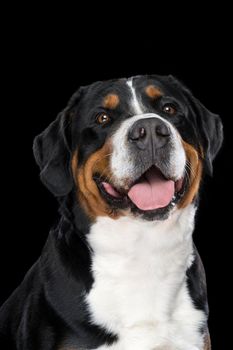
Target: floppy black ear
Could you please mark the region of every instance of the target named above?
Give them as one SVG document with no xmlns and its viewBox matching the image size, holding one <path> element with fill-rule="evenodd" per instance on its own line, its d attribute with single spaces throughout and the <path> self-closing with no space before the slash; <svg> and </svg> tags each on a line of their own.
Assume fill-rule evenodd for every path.
<svg viewBox="0 0 233 350">
<path fill-rule="evenodd" d="M 55 121 L 54 121 L 39 135 L 34 140 L 33 148 L 35 159 L 41 170 L 40 175 L 41 180 L 48 189 L 56 196 L 63 196 L 69 193 L 72 188 L 72 178 L 70 170 L 70 149 L 65 132 L 68 122 L 66 112 L 64 111 L 59 114 Z"/>
<path fill-rule="evenodd" d="M 223 139 L 223 126 L 219 115 L 215 114 L 211 112 L 206 108 L 196 99 L 194 99 L 200 114 L 200 122 L 201 132 L 203 140 L 203 147 L 204 155 L 205 167 L 207 174 L 212 175 L 213 173 L 213 161 L 220 149 L 222 145 Z"/>
<path fill-rule="evenodd" d="M 71 151 L 71 143 L 69 131 L 70 132 L 71 114 L 77 106 L 84 88 L 82 86 L 78 91 L 73 94 L 67 106 L 47 128 L 39 135 L 34 139 L 33 150 L 36 161 L 40 168 L 40 177 L 45 186 L 57 197 L 65 196 L 72 190 L 73 184 L 72 176 L 70 167 Z"/>
<path fill-rule="evenodd" d="M 200 136 L 202 140 L 201 145 L 203 147 L 204 157 L 204 161 L 205 169 L 207 174 L 212 175 L 213 171 L 213 161 L 216 156 L 222 145 L 223 139 L 223 126 L 219 115 L 213 113 L 208 110 L 198 99 L 194 97 L 190 90 L 182 83 L 177 79 L 170 75 L 168 78 L 173 84 L 181 90 L 188 101 L 189 106 L 191 110 L 195 117 L 197 127 L 200 131 Z"/>
</svg>

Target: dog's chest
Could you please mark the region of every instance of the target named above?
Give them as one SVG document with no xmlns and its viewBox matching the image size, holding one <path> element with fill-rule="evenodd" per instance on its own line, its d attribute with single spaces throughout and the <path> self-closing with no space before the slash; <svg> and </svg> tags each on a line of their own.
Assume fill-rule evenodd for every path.
<svg viewBox="0 0 233 350">
<path fill-rule="evenodd" d="M 197 324 L 202 317 L 198 311 L 194 309 L 186 287 L 186 271 L 191 262 L 192 256 L 192 245 L 191 234 L 193 222 L 188 220 L 185 228 L 181 220 L 159 223 L 147 223 L 133 219 L 123 218 L 117 221 L 101 218 L 93 227 L 89 236 L 89 242 L 94 252 L 92 268 L 95 282 L 87 298 L 87 302 L 94 322 L 119 336 L 120 342 L 125 343 L 115 349 L 147 349 L 162 344 L 167 338 L 176 336 L 177 330 L 181 328 L 184 318 L 192 318 Z M 189 332 L 185 324 L 183 332 Z M 184 233 L 180 231 L 180 224 L 183 229 Z"/>
</svg>

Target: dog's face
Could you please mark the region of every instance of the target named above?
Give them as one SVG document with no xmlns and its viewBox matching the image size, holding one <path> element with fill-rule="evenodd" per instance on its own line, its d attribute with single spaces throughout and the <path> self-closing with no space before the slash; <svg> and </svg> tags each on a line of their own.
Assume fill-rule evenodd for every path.
<svg viewBox="0 0 233 350">
<path fill-rule="evenodd" d="M 35 139 L 34 148 L 35 157 L 41 169 L 41 179 L 56 196 L 63 197 L 74 191 L 77 200 L 92 220 L 99 216 L 109 216 L 115 219 L 122 215 L 138 216 L 146 220 L 163 220 L 169 217 L 170 212 L 186 206 L 195 200 L 203 172 L 212 173 L 212 162 L 222 143 L 222 125 L 218 116 L 208 111 L 182 84 L 172 77 L 150 76 L 139 76 L 129 79 L 121 79 L 112 81 L 98 82 L 78 90 L 71 99 L 67 107 L 49 127 Z"/>
</svg>

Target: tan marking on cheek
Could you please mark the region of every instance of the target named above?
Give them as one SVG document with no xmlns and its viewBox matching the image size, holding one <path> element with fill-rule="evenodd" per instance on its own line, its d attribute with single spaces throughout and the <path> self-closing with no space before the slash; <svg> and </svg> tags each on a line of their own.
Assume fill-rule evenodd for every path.
<svg viewBox="0 0 233 350">
<path fill-rule="evenodd" d="M 115 109 L 119 104 L 119 96 L 115 94 L 110 94 L 106 96 L 103 101 L 103 107 L 109 109 Z"/>
<path fill-rule="evenodd" d="M 90 218 L 94 220 L 97 216 L 109 216 L 115 219 L 124 214 L 117 210 L 113 210 L 106 202 L 102 197 L 96 184 L 93 178 L 93 174 L 98 174 L 104 178 L 111 179 L 112 176 L 109 164 L 111 153 L 111 146 L 109 142 L 108 142 L 99 150 L 90 156 L 86 163 L 79 168 L 78 165 L 78 158 L 77 151 L 74 155 L 72 159 L 72 169 L 74 178 L 77 185 L 77 196 L 79 201 Z"/>
<path fill-rule="evenodd" d="M 205 341 L 203 350 L 211 350 L 211 342 L 209 332 L 208 332 L 205 337 Z"/>
<path fill-rule="evenodd" d="M 156 99 L 162 96 L 162 92 L 159 88 L 154 86 L 155 85 L 150 85 L 146 87 L 145 90 L 146 95 L 152 99 Z"/>
<path fill-rule="evenodd" d="M 194 147 L 187 143 L 183 141 L 182 142 L 186 155 L 189 165 L 189 186 L 187 191 L 178 206 L 179 208 L 183 208 L 193 202 L 193 200 L 197 194 L 200 185 L 202 174 L 203 164 L 202 166 L 202 161 L 199 156 L 198 152 Z"/>
</svg>

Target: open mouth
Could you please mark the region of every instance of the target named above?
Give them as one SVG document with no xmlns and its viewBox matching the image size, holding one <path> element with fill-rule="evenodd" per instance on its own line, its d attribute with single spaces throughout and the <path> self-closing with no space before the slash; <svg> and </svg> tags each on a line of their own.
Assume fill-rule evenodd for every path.
<svg viewBox="0 0 233 350">
<path fill-rule="evenodd" d="M 136 207 L 138 210 L 143 212 L 156 211 L 160 209 L 164 209 L 169 207 L 173 207 L 180 199 L 183 195 L 185 191 L 185 178 L 182 178 L 176 181 L 166 178 L 159 168 L 153 165 L 134 182 L 129 188 L 129 190 L 115 188 L 115 186 L 106 180 L 101 179 L 97 174 L 94 178 L 102 194 L 107 200 L 111 204 L 117 207 L 125 208 L 130 207 Z"/>
</svg>

